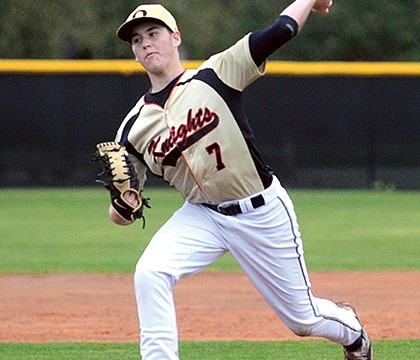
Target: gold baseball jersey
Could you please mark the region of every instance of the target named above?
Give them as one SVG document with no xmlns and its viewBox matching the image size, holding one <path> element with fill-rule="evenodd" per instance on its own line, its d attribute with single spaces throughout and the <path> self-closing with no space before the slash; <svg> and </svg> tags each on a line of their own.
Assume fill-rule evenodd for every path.
<svg viewBox="0 0 420 360">
<path fill-rule="evenodd" d="M 156 93 L 147 92 L 129 113 L 118 130 L 116 140 L 127 147 L 127 151 L 131 154 L 143 188 L 145 180 L 146 169 L 157 176 L 161 177 L 170 185 L 178 189 L 186 200 L 196 203 L 216 204 L 227 201 L 241 199 L 262 191 L 270 185 L 272 177 L 269 167 L 265 165 L 255 145 L 255 140 L 241 103 L 242 91 L 264 73 L 265 62 L 258 68 L 250 55 L 249 34 L 228 49 L 211 57 L 195 70 L 186 70 L 161 91 Z"/>
</svg>

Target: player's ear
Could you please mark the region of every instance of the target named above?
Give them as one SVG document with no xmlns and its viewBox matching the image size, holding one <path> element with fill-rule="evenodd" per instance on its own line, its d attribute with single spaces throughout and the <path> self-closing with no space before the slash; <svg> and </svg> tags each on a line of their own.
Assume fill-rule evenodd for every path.
<svg viewBox="0 0 420 360">
<path fill-rule="evenodd" d="M 175 47 L 179 47 L 180 46 L 182 42 L 181 35 L 179 31 L 176 31 L 172 33 L 172 37 L 173 41 Z"/>
<path fill-rule="evenodd" d="M 140 63 L 140 62 L 139 58 L 138 58 L 136 53 L 133 48 L 132 46 L 131 49 L 134 56 L 136 62 Z"/>
</svg>

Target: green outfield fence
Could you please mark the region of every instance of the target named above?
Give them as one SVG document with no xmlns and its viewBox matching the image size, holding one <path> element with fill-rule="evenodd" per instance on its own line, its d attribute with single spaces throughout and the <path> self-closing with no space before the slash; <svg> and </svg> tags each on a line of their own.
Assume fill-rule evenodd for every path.
<svg viewBox="0 0 420 360">
<path fill-rule="evenodd" d="M 296 62 L 269 61 L 267 65 L 267 75 L 244 91 L 244 104 L 263 156 L 287 186 L 314 188 L 354 188 L 381 187 L 403 189 L 420 189 L 420 63 Z M 85 186 L 94 184 L 95 171 L 90 159 L 96 142 L 113 139 L 117 127 L 125 115 L 149 86 L 144 70 L 132 60 L 0 60 L 0 97 L 1 127 L 0 140 L 5 149 L 0 154 L 0 186 L 7 187 L 31 186 Z M 184 61 L 184 67 L 196 69 L 203 61 Z M 161 181 L 151 178 L 151 183 L 158 185 Z"/>
</svg>

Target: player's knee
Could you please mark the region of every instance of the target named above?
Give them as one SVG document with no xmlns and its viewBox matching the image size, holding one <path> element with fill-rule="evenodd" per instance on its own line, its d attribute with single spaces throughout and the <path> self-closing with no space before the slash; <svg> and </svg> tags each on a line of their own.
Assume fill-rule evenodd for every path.
<svg viewBox="0 0 420 360">
<path fill-rule="evenodd" d="M 173 282 L 171 278 L 168 274 L 145 267 L 137 265 L 134 277 L 134 281 L 135 289 L 138 294 L 142 293 L 145 294 L 151 294 L 156 291 L 161 287 L 170 288 L 173 286 Z"/>
<path fill-rule="evenodd" d="M 304 324 L 294 324 L 290 326 L 289 325 L 290 330 L 296 335 L 301 337 L 305 337 L 312 336 L 313 334 L 313 330 L 312 326 Z"/>
<path fill-rule="evenodd" d="M 134 283 L 136 291 L 141 290 L 146 290 L 151 288 L 155 282 L 156 281 L 155 277 L 156 277 L 155 271 L 152 270 L 141 266 L 137 265 L 136 270 L 134 276 Z"/>
</svg>

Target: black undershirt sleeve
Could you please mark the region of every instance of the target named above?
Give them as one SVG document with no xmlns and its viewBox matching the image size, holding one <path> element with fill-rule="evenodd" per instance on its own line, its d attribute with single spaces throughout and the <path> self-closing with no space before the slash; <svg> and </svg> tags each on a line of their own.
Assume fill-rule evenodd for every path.
<svg viewBox="0 0 420 360">
<path fill-rule="evenodd" d="M 285 15 L 281 15 L 273 25 L 264 29 L 253 32 L 250 36 L 249 42 L 250 46 L 251 55 L 256 65 L 259 66 L 275 51 L 291 39 L 297 33 L 298 25 L 294 19 Z"/>
</svg>

